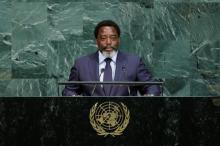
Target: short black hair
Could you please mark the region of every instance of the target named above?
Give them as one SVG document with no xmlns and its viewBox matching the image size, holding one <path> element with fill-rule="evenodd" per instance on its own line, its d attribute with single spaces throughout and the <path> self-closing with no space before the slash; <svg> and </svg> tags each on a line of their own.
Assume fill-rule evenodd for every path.
<svg viewBox="0 0 220 146">
<path fill-rule="evenodd" d="M 96 26 L 94 30 L 94 34 L 96 39 L 97 39 L 98 33 L 100 28 L 104 26 L 110 26 L 115 28 L 119 37 L 120 37 L 120 29 L 118 25 L 116 25 L 118 24 L 111 20 L 104 20 L 100 22 L 96 25 Z"/>
</svg>

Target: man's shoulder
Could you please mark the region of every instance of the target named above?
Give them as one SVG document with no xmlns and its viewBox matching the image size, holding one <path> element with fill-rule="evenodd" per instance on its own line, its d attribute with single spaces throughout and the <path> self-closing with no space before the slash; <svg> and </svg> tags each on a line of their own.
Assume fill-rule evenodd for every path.
<svg viewBox="0 0 220 146">
<path fill-rule="evenodd" d="M 75 62 L 86 62 L 92 59 L 95 59 L 96 57 L 96 53 L 90 53 L 92 54 L 88 54 L 80 57 L 75 60 Z"/>
<path fill-rule="evenodd" d="M 138 60 L 141 58 L 137 55 L 138 54 L 125 52 L 120 51 L 121 56 L 123 56 L 129 59 L 131 59 L 134 60 L 132 59 Z"/>
</svg>

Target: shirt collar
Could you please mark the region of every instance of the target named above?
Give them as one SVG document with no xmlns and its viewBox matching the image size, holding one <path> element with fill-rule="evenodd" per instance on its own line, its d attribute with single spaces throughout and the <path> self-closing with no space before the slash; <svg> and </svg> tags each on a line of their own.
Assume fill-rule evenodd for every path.
<svg viewBox="0 0 220 146">
<path fill-rule="evenodd" d="M 99 56 L 99 64 L 103 63 L 106 57 L 99 51 L 98 50 Z M 116 63 L 116 62 L 118 51 L 116 51 L 115 55 L 111 58 L 114 63 Z"/>
</svg>

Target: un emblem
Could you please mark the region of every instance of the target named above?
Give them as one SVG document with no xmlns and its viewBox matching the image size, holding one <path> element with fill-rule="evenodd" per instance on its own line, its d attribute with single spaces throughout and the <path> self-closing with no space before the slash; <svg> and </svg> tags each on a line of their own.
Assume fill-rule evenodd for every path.
<svg viewBox="0 0 220 146">
<path fill-rule="evenodd" d="M 108 135 L 115 137 L 115 136 L 123 134 L 123 132 L 127 126 L 129 122 L 130 117 L 130 113 L 127 107 L 122 103 L 118 104 L 114 102 L 105 102 L 101 104 L 96 103 L 91 107 L 90 112 L 89 119 L 90 117 L 90 122 L 93 128 L 97 133 L 97 134 L 105 137 Z"/>
</svg>

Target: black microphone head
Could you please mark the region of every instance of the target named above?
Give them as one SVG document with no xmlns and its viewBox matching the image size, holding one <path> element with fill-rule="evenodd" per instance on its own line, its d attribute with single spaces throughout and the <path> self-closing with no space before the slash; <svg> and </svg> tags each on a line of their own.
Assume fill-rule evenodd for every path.
<svg viewBox="0 0 220 146">
<path fill-rule="evenodd" d="M 101 75 L 105 70 L 105 68 L 102 68 L 101 71 Z"/>
<path fill-rule="evenodd" d="M 122 70 L 125 71 L 126 71 L 126 67 L 124 66 L 122 66 Z"/>
</svg>

